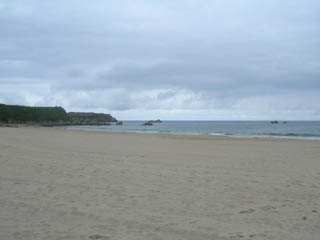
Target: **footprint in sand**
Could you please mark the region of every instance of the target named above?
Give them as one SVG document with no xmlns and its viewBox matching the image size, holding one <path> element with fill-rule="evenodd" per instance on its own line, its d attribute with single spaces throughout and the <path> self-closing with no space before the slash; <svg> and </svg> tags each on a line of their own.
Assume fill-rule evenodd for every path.
<svg viewBox="0 0 320 240">
<path fill-rule="evenodd" d="M 107 236 L 97 235 L 91 235 L 90 237 L 89 235 L 89 240 L 108 240 L 111 239 Z"/>
<path fill-rule="evenodd" d="M 250 209 L 242 211 L 238 212 L 241 214 L 247 213 L 251 213 L 255 211 L 254 209 Z"/>
<path fill-rule="evenodd" d="M 277 208 L 275 206 L 267 205 L 259 208 L 265 211 L 277 211 Z"/>
<path fill-rule="evenodd" d="M 244 238 L 244 236 L 242 232 L 238 232 L 234 233 L 230 233 L 230 234 L 229 238 L 234 239 Z"/>
</svg>

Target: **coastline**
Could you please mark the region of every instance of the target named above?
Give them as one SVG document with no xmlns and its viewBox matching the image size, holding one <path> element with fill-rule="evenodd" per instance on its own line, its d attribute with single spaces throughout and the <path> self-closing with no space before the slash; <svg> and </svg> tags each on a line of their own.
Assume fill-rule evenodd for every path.
<svg viewBox="0 0 320 240">
<path fill-rule="evenodd" d="M 182 135 L 204 135 L 223 136 L 241 138 L 262 138 L 266 137 L 277 138 L 286 138 L 290 139 L 294 138 L 301 139 L 320 139 L 320 121 L 290 121 L 285 123 L 273 124 L 267 121 L 164 121 L 161 123 L 150 126 L 144 126 L 143 121 L 124 121 L 123 126 L 112 125 L 108 126 L 68 126 L 65 128 L 76 129 L 82 129 L 108 131 L 119 131 L 145 133 L 164 133 Z"/>
<path fill-rule="evenodd" d="M 124 132 L 69 130 L 58 128 L 31 127 L 0 128 L 0 238 L 11 240 L 16 239 L 36 240 L 41 239 L 153 239 L 197 239 L 201 240 L 214 239 L 222 240 L 231 239 L 276 239 L 282 240 L 317 239 L 320 233 L 318 226 L 320 219 L 320 168 L 319 164 L 320 150 L 318 141 L 301 139 L 250 138 L 233 138 L 221 136 L 158 134 L 148 134 Z"/>
<path fill-rule="evenodd" d="M 90 133 L 90 132 L 110 134 L 115 133 L 115 134 L 126 135 L 126 134 L 149 135 L 172 136 L 179 136 L 188 138 L 189 137 L 194 137 L 194 140 L 199 139 L 208 139 L 208 140 L 217 138 L 223 139 L 256 140 L 288 140 L 292 140 L 319 141 L 320 137 L 310 137 L 296 136 L 276 135 L 278 134 L 270 135 L 241 135 L 231 134 L 209 133 L 190 133 L 168 132 L 147 131 L 125 130 L 102 129 L 98 128 L 86 128 L 86 126 L 79 128 L 79 126 L 55 126 L 49 127 L 47 126 L 35 125 L 17 124 L 9 127 L 0 127 L 0 128 L 24 128 L 29 129 L 27 128 L 34 129 L 52 129 L 69 131 Z"/>
<path fill-rule="evenodd" d="M 150 131 L 128 130 L 116 130 L 110 129 L 88 128 L 80 128 L 71 126 L 62 126 L 60 127 L 54 127 L 52 128 L 61 129 L 75 131 L 80 131 L 89 132 L 91 131 L 96 132 L 125 133 L 150 134 L 169 135 L 186 136 L 184 137 L 193 136 L 197 136 L 220 137 L 224 138 L 247 139 L 273 139 L 304 140 L 310 140 L 319 141 L 320 137 L 306 136 L 294 136 L 288 135 L 274 134 L 263 134 L 259 135 L 251 134 L 253 135 L 235 134 L 212 133 L 185 133 L 161 131 Z"/>
</svg>

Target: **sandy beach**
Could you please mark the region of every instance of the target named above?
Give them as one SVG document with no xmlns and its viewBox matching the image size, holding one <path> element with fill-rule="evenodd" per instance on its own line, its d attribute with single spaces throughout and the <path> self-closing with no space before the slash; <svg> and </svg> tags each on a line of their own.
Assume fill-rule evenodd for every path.
<svg viewBox="0 0 320 240">
<path fill-rule="evenodd" d="M 247 239 L 316 240 L 320 239 L 320 140 L 271 139 L 243 139 L 208 136 L 180 136 L 174 135 L 81 131 L 50 128 L 0 128 L 0 240 L 68 239 L 135 240 L 170 240 Z"/>
</svg>

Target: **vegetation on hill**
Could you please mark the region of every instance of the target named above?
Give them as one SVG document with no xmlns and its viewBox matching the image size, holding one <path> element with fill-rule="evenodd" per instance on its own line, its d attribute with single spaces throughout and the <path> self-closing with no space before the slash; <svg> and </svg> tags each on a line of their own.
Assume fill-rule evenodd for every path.
<svg viewBox="0 0 320 240">
<path fill-rule="evenodd" d="M 19 123 L 34 122 L 38 123 L 45 122 L 49 122 L 68 121 L 69 118 L 65 110 L 61 107 L 33 107 L 14 105 L 10 105 L 0 104 L 0 121 L 8 123 Z"/>
<path fill-rule="evenodd" d="M 117 122 L 117 120 L 109 114 L 97 113 L 90 113 L 74 112 L 68 113 L 61 107 L 33 107 L 14 105 L 10 105 L 0 104 L 0 123 L 11 123 L 16 124 L 33 123 L 40 124 L 44 126 L 69 125 L 102 125 L 108 122 Z"/>
<path fill-rule="evenodd" d="M 94 113 L 76 112 L 69 112 L 68 115 L 71 121 L 74 122 L 78 121 L 81 122 L 92 122 L 92 121 L 100 123 L 105 122 L 117 122 L 117 119 L 116 119 L 109 114 L 99 113 Z"/>
</svg>

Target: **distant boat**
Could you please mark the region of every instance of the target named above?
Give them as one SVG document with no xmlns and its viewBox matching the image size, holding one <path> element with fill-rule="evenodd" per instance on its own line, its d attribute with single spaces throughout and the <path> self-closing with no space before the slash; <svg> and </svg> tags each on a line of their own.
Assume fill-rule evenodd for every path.
<svg viewBox="0 0 320 240">
<path fill-rule="evenodd" d="M 271 120 L 271 124 L 276 124 L 280 123 L 276 120 L 272 121 Z"/>
</svg>

